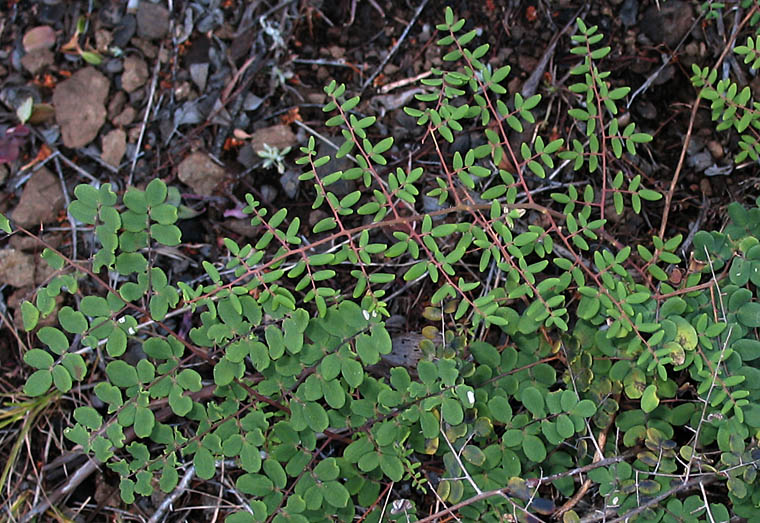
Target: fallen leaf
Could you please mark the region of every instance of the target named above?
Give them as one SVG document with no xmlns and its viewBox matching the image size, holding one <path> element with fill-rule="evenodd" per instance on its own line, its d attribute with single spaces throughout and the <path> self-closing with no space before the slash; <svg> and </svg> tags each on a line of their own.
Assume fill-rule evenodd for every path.
<svg viewBox="0 0 760 523">
<path fill-rule="evenodd" d="M 31 115 L 28 120 L 28 123 L 33 124 L 40 124 L 45 122 L 55 116 L 55 111 L 52 105 L 44 103 L 34 104 L 33 110 Z"/>
<path fill-rule="evenodd" d="M 38 163 L 48 158 L 52 152 L 49 146 L 45 143 L 43 143 L 34 159 L 30 162 L 22 167 L 21 170 L 24 171 L 32 167 Z"/>
</svg>

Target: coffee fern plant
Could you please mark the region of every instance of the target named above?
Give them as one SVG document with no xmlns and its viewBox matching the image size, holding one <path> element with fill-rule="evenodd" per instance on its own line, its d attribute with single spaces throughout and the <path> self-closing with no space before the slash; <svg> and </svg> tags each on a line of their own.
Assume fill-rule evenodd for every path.
<svg viewBox="0 0 760 523">
<path fill-rule="evenodd" d="M 662 196 L 626 169 L 626 161 L 653 138 L 619 115 L 618 104 L 630 89 L 612 82 L 603 65 L 609 50 L 597 28 L 578 20 L 571 53 L 577 58 L 570 71 L 573 127 L 568 136 L 547 138 L 535 114 L 542 97 L 507 92 L 508 66 L 494 68 L 485 60 L 489 45 L 476 45 L 477 31 L 462 32 L 466 22 L 447 9 L 439 30 L 445 68 L 433 69 L 406 112 L 423 130 L 424 164 L 396 168 L 393 136 L 377 136 L 374 117 L 355 112 L 361 100 L 333 81 L 326 88 L 326 125 L 338 132 L 337 158 L 350 158 L 351 168 L 319 175 L 332 158 L 318 155 L 314 138 L 309 139 L 298 160 L 322 218 L 308 228 L 285 207 L 271 213 L 249 193 L 243 211 L 261 234 L 252 245 L 225 239 L 226 257 L 202 262 L 203 276 L 191 282 L 176 278 L 162 258 L 162 250 L 182 243 L 178 220 L 180 192 L 159 179 L 118 193 L 110 184 L 77 186 L 68 213 L 92 234 L 92 257 L 84 262 L 48 245 L 41 255 L 56 272 L 21 309 L 30 347 L 23 360 L 34 369 L 23 390 L 30 396 L 80 391 L 66 438 L 117 477 L 123 502 L 175 490 L 189 469 L 201 480 L 212 480 L 224 466 L 233 510 L 227 521 L 427 521 L 448 516 L 467 521 L 539 521 L 552 515 L 570 522 L 629 518 L 639 521 L 727 521 L 731 515 L 750 518 L 760 507 L 757 473 L 760 420 L 760 340 L 760 207 L 729 206 L 730 223 L 722 232 L 697 232 L 690 253 L 681 252 L 681 234 L 631 247 L 608 231 L 609 216 L 636 213 Z M 422 293 L 416 358 L 397 364 L 398 339 L 389 322 L 399 292 Z M 696 74 L 711 101 L 722 95 L 746 106 L 745 92 L 715 84 L 714 74 L 700 69 Z M 451 152 L 450 146 L 461 133 L 475 135 L 468 150 Z M 749 125 L 739 111 L 721 118 L 743 132 Z M 745 154 L 757 158 L 755 138 L 743 140 Z M 2 229 L 21 231 L 3 218 Z"/>
</svg>

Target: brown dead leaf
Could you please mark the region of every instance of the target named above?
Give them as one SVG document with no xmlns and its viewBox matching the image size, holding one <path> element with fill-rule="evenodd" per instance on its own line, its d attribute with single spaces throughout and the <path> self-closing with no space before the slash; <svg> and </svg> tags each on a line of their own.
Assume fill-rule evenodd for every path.
<svg viewBox="0 0 760 523">
<path fill-rule="evenodd" d="M 21 170 L 24 171 L 32 167 L 38 163 L 48 158 L 52 152 L 51 148 L 47 144 L 43 143 L 40 148 L 34 159 L 30 162 L 22 167 Z"/>
</svg>

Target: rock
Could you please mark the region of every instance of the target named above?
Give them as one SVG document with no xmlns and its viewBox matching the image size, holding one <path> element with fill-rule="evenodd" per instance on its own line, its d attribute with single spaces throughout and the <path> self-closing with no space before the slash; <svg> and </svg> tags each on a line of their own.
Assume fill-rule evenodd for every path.
<svg viewBox="0 0 760 523">
<path fill-rule="evenodd" d="M 715 160 L 720 160 L 724 155 L 724 151 L 722 146 L 719 142 L 714 140 L 711 140 L 706 143 L 707 148 Z"/>
<path fill-rule="evenodd" d="M 139 4 L 137 12 L 137 32 L 141 37 L 149 39 L 160 39 L 166 36 L 169 26 L 169 11 L 163 6 L 143 0 Z"/>
<path fill-rule="evenodd" d="M 22 287 L 34 284 L 35 264 L 35 260 L 33 256 L 21 252 L 15 249 L 10 248 L 0 250 L 0 282 L 16 287 Z"/>
<path fill-rule="evenodd" d="M 260 189 L 262 202 L 267 204 L 271 204 L 277 196 L 278 192 L 276 188 L 268 184 L 263 184 Z"/>
<path fill-rule="evenodd" d="M 695 170 L 695 171 L 700 172 L 704 171 L 713 164 L 713 159 L 708 151 L 704 151 L 687 157 L 687 164 Z"/>
<path fill-rule="evenodd" d="M 252 167 L 262 159 L 255 153 L 251 147 L 247 146 L 245 147 L 240 147 L 236 158 L 238 162 L 242 165 L 247 169 Z"/>
<path fill-rule="evenodd" d="M 626 28 L 631 26 L 635 24 L 636 22 L 638 11 L 638 0 L 625 0 L 619 12 L 619 16 L 623 24 Z"/>
<path fill-rule="evenodd" d="M 55 32 L 53 28 L 49 26 L 37 26 L 27 31 L 24 36 L 22 42 L 25 52 L 30 53 L 37 50 L 46 49 L 50 49 L 55 44 L 56 40 Z"/>
<path fill-rule="evenodd" d="M 708 178 L 701 178 L 699 184 L 700 190 L 704 196 L 709 197 L 713 196 L 713 190 L 710 182 Z"/>
<path fill-rule="evenodd" d="M 136 20 L 134 16 L 129 14 L 122 18 L 113 33 L 113 45 L 120 48 L 126 47 L 130 39 L 134 36 L 136 29 Z"/>
<path fill-rule="evenodd" d="M 104 54 L 108 54 L 108 49 L 113 39 L 112 33 L 104 29 L 98 29 L 95 33 L 95 47 L 99 52 Z"/>
<path fill-rule="evenodd" d="M 9 243 L 12 248 L 22 251 L 29 251 L 33 254 L 38 252 L 40 248 L 40 241 L 35 237 L 24 236 L 14 234 L 9 238 Z M 60 233 L 44 233 L 40 235 L 41 239 L 47 243 L 51 248 L 57 248 L 62 244 L 63 238 Z M 47 261 L 43 264 L 47 265 Z"/>
<path fill-rule="evenodd" d="M 250 225 L 251 220 L 250 218 L 244 219 L 236 219 L 228 218 L 224 221 L 223 226 L 241 236 L 249 238 L 257 238 L 260 234 L 260 228 Z"/>
<path fill-rule="evenodd" d="M 690 29 L 693 21 L 693 13 L 691 5 L 685 1 L 677 0 L 662 4 L 659 9 L 656 5 L 651 7 L 645 12 L 640 25 L 641 31 L 655 44 L 665 43 L 669 48 L 674 48 Z"/>
<path fill-rule="evenodd" d="M 325 104 L 326 96 L 323 92 L 317 91 L 313 91 L 315 92 L 310 92 L 306 95 L 306 99 L 308 103 L 323 105 Z"/>
<path fill-rule="evenodd" d="M 128 130 L 128 142 L 132 143 L 136 143 L 136 142 L 139 138 L 139 136 L 141 132 L 141 130 L 139 126 L 134 126 Z M 139 166 L 139 161 L 138 164 Z"/>
<path fill-rule="evenodd" d="M 293 199 L 296 197 L 298 192 L 300 181 L 299 182 L 300 171 L 291 170 L 289 169 L 279 178 L 280 184 L 288 198 Z"/>
<path fill-rule="evenodd" d="M 131 44 L 142 52 L 146 59 L 155 59 L 158 55 L 158 46 L 154 45 L 150 40 L 136 37 L 131 40 Z"/>
<path fill-rule="evenodd" d="M 59 213 L 64 207 L 64 197 L 59 179 L 43 166 L 31 176 L 24 187 L 20 200 L 12 214 L 13 221 L 24 227 L 28 227 L 54 221 Z"/>
<path fill-rule="evenodd" d="M 649 120 L 654 120 L 657 116 L 657 110 L 654 104 L 646 100 L 639 100 L 634 106 L 637 113 L 643 118 Z"/>
<path fill-rule="evenodd" d="M 117 93 L 113 96 L 109 102 L 107 112 L 107 116 L 111 120 L 121 113 L 124 108 L 127 98 L 126 94 L 122 91 L 117 91 Z"/>
<path fill-rule="evenodd" d="M 297 143 L 297 138 L 288 125 L 280 124 L 269 127 L 260 129 L 253 133 L 251 140 L 251 148 L 257 153 L 264 150 L 264 144 L 268 144 L 271 147 L 275 147 L 279 150 L 283 150 L 287 147 L 291 147 Z"/>
<path fill-rule="evenodd" d="M 121 59 L 115 58 L 111 58 L 106 61 L 102 67 L 105 72 L 110 75 L 120 74 L 123 70 L 123 63 Z"/>
<path fill-rule="evenodd" d="M 114 129 L 102 138 L 102 150 L 101 159 L 105 162 L 115 167 L 118 167 L 126 151 L 126 133 L 120 129 Z"/>
<path fill-rule="evenodd" d="M 134 121 L 136 114 L 135 108 L 128 106 L 118 115 L 114 118 L 112 120 L 113 125 L 119 127 L 125 127 L 129 125 Z"/>
<path fill-rule="evenodd" d="M 122 87 L 126 92 L 130 93 L 145 85 L 149 75 L 147 66 L 145 62 L 137 56 L 131 55 L 124 60 L 124 71 L 121 78 Z"/>
<path fill-rule="evenodd" d="M 78 70 L 71 78 L 57 84 L 53 96 L 53 105 L 55 106 L 57 122 L 61 128 L 63 142 L 66 147 L 75 148 L 81 147 L 92 141 L 105 121 L 106 111 L 104 104 L 109 88 L 109 80 L 92 66 Z"/>
<path fill-rule="evenodd" d="M 334 45 L 327 48 L 327 54 L 331 56 L 332 58 L 337 60 L 342 59 L 345 55 L 345 48 L 335 45 Z"/>
<path fill-rule="evenodd" d="M 213 194 L 216 188 L 223 180 L 226 176 L 225 169 L 212 161 L 209 156 L 201 152 L 194 152 L 185 158 L 180 164 L 178 168 L 178 176 L 181 181 L 189 186 L 197 195 L 209 196 Z"/>
<path fill-rule="evenodd" d="M 54 60 L 54 53 L 48 49 L 37 49 L 27 53 L 21 59 L 22 66 L 33 75 L 36 75 L 46 67 L 53 64 Z"/>
</svg>

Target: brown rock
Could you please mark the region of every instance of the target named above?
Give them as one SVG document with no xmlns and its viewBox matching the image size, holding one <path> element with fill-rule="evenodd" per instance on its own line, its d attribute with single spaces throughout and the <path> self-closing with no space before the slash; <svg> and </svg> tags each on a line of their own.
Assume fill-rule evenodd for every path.
<svg viewBox="0 0 760 523">
<path fill-rule="evenodd" d="M 108 93 L 109 83 L 106 77 L 92 67 L 87 67 L 78 71 L 70 78 L 58 84 L 55 89 L 53 96 L 53 102 L 56 112 L 56 119 L 61 128 L 62 136 L 64 145 L 71 148 L 81 147 L 92 141 L 105 121 L 106 113 L 104 103 Z"/>
<path fill-rule="evenodd" d="M 110 45 L 113 40 L 113 37 L 111 32 L 104 29 L 98 29 L 95 33 L 95 46 L 98 51 L 102 53 L 107 53 Z"/>
<path fill-rule="evenodd" d="M 169 11 L 163 6 L 143 0 L 139 4 L 137 12 L 137 31 L 139 36 L 150 39 L 158 39 L 163 38 L 167 34 L 169 26 Z"/>
<path fill-rule="evenodd" d="M 710 140 L 707 144 L 707 148 L 710 152 L 714 159 L 719 160 L 724 157 L 724 151 L 722 146 L 719 142 L 714 140 Z"/>
<path fill-rule="evenodd" d="M 699 187 L 704 196 L 709 198 L 709 197 L 713 196 L 713 190 L 710 182 L 708 178 L 705 177 L 700 179 Z"/>
<path fill-rule="evenodd" d="M 328 54 L 333 58 L 337 60 L 343 58 L 345 54 L 345 48 L 335 45 L 328 47 L 327 50 L 327 54 Z"/>
<path fill-rule="evenodd" d="M 132 123 L 135 118 L 136 112 L 134 108 L 130 106 L 128 106 L 117 116 L 114 118 L 112 120 L 113 125 L 119 127 L 125 127 Z"/>
<path fill-rule="evenodd" d="M 115 167 L 118 167 L 126 151 L 126 133 L 121 129 L 114 129 L 102 138 L 102 150 L 101 159 L 105 162 Z"/>
<path fill-rule="evenodd" d="M 143 60 L 136 56 L 132 55 L 127 57 L 124 62 L 124 70 L 121 77 L 122 87 L 125 91 L 129 93 L 145 85 L 148 78 L 148 69 L 146 64 Z"/>
<path fill-rule="evenodd" d="M 136 143 L 139 138 L 140 132 L 141 132 L 141 128 L 139 126 L 135 126 L 128 129 L 128 137 L 127 139 L 129 143 Z"/>
<path fill-rule="evenodd" d="M 124 92 L 120 90 L 113 96 L 109 102 L 108 107 L 107 114 L 110 121 L 121 113 L 127 100 L 127 96 Z"/>
<path fill-rule="evenodd" d="M 22 287 L 35 284 L 35 268 L 34 257 L 23 253 L 15 249 L 4 249 L 0 251 L 0 282 L 16 287 Z"/>
<path fill-rule="evenodd" d="M 45 25 L 35 27 L 27 31 L 24 36 L 22 42 L 24 50 L 28 53 L 41 49 L 50 49 L 54 44 L 55 46 L 56 37 L 54 29 L 49 26 Z"/>
<path fill-rule="evenodd" d="M 250 224 L 251 219 L 231 219 L 229 218 L 224 221 L 224 227 L 244 237 L 251 238 L 256 238 L 260 233 L 259 227 L 255 227 Z"/>
<path fill-rule="evenodd" d="M 23 235 L 15 235 L 15 234 L 10 237 L 9 242 L 10 246 L 21 251 L 38 251 L 41 249 L 39 240 L 35 237 L 31 237 Z M 61 244 L 63 239 L 60 233 L 45 233 L 40 235 L 42 240 L 46 242 L 51 248 L 58 248 Z"/>
<path fill-rule="evenodd" d="M 131 40 L 132 45 L 133 45 L 142 52 L 143 56 L 144 56 L 148 59 L 153 59 L 157 57 L 159 48 L 148 40 L 136 37 Z"/>
<path fill-rule="evenodd" d="M 28 227 L 42 223 L 48 223 L 55 220 L 59 212 L 64 206 L 64 198 L 59 179 L 43 166 L 31 176 L 25 186 L 18 204 L 12 214 L 13 221 L 24 227 Z"/>
<path fill-rule="evenodd" d="M 41 49 L 37 49 L 26 54 L 21 59 L 22 66 L 33 75 L 35 75 L 54 62 L 54 54 L 48 49 L 45 48 Z"/>
<path fill-rule="evenodd" d="M 323 92 L 316 91 L 314 92 L 309 92 L 306 96 L 306 100 L 310 103 L 318 104 L 322 105 L 325 103 L 326 97 Z"/>
<path fill-rule="evenodd" d="M 268 144 L 271 147 L 275 147 L 280 150 L 287 147 L 291 147 L 297 143 L 297 138 L 288 125 L 279 124 L 269 127 L 260 129 L 253 133 L 251 141 L 251 146 L 254 152 L 264 151 L 264 144 Z"/>
<path fill-rule="evenodd" d="M 180 164 L 178 168 L 178 176 L 181 181 L 189 186 L 197 194 L 207 196 L 212 195 L 216 188 L 222 181 L 226 175 L 225 169 L 213 162 L 209 156 L 201 152 L 194 152 L 184 159 Z"/>
</svg>

